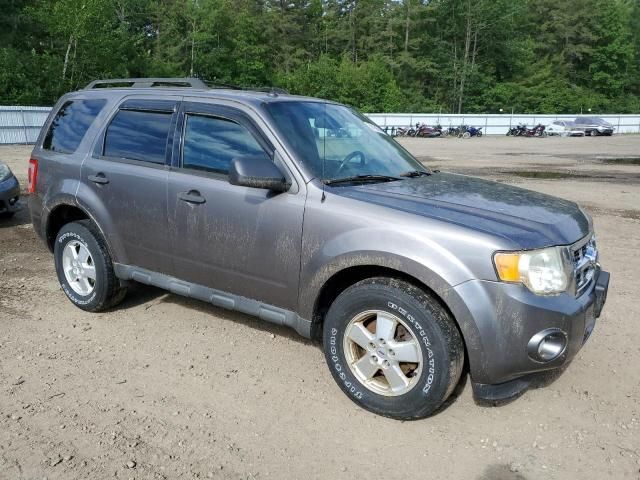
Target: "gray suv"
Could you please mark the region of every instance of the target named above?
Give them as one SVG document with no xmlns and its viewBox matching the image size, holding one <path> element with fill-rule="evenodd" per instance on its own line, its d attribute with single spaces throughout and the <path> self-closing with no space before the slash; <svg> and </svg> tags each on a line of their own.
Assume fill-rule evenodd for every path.
<svg viewBox="0 0 640 480">
<path fill-rule="evenodd" d="M 350 399 L 371 412 L 399 419 L 423 418 L 438 410 L 468 370 L 476 398 L 492 401 L 514 397 L 528 387 L 534 373 L 567 365 L 585 343 L 605 302 L 610 275 L 600 268 L 591 218 L 572 202 L 510 186 L 426 168 L 372 122 L 349 107 L 324 100 L 293 96 L 275 90 L 257 91 L 211 88 L 195 79 L 125 79 L 93 83 L 60 99 L 43 129 L 30 160 L 29 203 L 34 227 L 53 253 L 58 279 L 67 297 L 81 309 L 93 312 L 112 308 L 122 300 L 131 281 L 148 284 L 292 328 L 305 337 L 321 340 L 331 374 Z"/>
</svg>

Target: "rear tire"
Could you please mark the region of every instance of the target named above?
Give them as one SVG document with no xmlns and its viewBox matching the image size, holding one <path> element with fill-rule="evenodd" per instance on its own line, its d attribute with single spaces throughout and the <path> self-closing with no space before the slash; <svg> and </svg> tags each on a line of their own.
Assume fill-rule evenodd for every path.
<svg viewBox="0 0 640 480">
<path fill-rule="evenodd" d="M 98 228 L 89 220 L 81 220 L 67 224 L 61 228 L 56 237 L 54 248 L 55 267 L 60 284 L 67 297 L 78 307 L 86 311 L 95 312 L 106 310 L 118 304 L 124 299 L 126 292 L 126 287 L 122 287 L 114 272 L 112 260 L 105 241 Z"/>
<path fill-rule="evenodd" d="M 437 300 L 418 288 L 404 281 L 383 277 L 376 277 L 359 282 L 343 291 L 330 307 L 323 324 L 323 342 L 326 361 L 335 380 L 349 398 L 363 408 L 377 414 L 403 420 L 423 418 L 434 413 L 449 396 L 459 381 L 464 361 L 464 346 L 457 327 L 447 312 Z"/>
</svg>

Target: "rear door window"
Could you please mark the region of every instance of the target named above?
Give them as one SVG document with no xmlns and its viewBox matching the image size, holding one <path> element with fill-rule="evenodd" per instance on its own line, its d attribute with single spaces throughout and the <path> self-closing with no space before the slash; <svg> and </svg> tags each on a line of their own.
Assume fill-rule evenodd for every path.
<svg viewBox="0 0 640 480">
<path fill-rule="evenodd" d="M 86 133 L 89 128 L 106 103 L 106 99 L 88 99 L 82 100 L 78 99 L 65 102 L 56 114 L 45 136 L 43 143 L 43 149 L 67 154 L 74 153 L 80 144 Z"/>
<path fill-rule="evenodd" d="M 167 143 L 172 117 L 172 112 L 132 110 L 120 110 L 115 116 L 106 130 L 103 155 L 109 157 L 128 159 L 160 164 L 165 164 Z"/>
</svg>

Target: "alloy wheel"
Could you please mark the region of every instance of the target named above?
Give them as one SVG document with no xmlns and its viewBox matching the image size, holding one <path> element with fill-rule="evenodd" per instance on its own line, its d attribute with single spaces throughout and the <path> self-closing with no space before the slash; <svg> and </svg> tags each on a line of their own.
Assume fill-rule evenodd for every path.
<svg viewBox="0 0 640 480">
<path fill-rule="evenodd" d="M 356 315 L 347 326 L 344 337 L 344 350 L 347 363 L 354 376 L 368 389 L 383 396 L 397 396 L 405 394 L 416 385 L 422 371 L 423 358 L 419 341 L 403 319 L 389 312 L 378 310 L 369 310 Z"/>
</svg>

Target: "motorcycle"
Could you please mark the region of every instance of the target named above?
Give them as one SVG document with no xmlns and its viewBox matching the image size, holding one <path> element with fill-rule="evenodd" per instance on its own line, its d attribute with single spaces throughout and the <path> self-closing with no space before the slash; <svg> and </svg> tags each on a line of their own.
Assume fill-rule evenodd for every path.
<svg viewBox="0 0 640 480">
<path fill-rule="evenodd" d="M 431 138 L 438 137 L 441 135 L 441 131 L 433 127 L 431 127 L 425 124 L 420 124 L 417 129 L 416 136 L 425 138 L 423 137 Z"/>
<path fill-rule="evenodd" d="M 438 124 L 434 127 L 435 129 L 435 130 L 439 131 L 441 137 L 446 137 L 449 135 L 449 131 L 448 129 L 444 129 L 440 124 Z"/>
<path fill-rule="evenodd" d="M 463 138 L 480 137 L 482 136 L 482 127 L 478 127 L 468 126 L 466 129 L 459 134 L 459 138 Z"/>
<path fill-rule="evenodd" d="M 449 136 L 450 135 L 455 137 L 459 136 L 460 132 L 464 129 L 466 129 L 466 126 L 460 126 L 456 127 L 450 126 L 449 127 L 447 131 Z"/>
<path fill-rule="evenodd" d="M 508 136 L 526 136 L 526 135 L 528 131 L 526 124 L 521 123 L 514 127 L 511 127 L 506 134 Z"/>
<path fill-rule="evenodd" d="M 545 128 L 547 128 L 542 124 L 540 123 L 531 129 L 526 129 L 526 136 L 529 137 L 537 136 L 542 137 L 546 136 Z"/>
<path fill-rule="evenodd" d="M 398 137 L 403 137 L 407 136 L 410 129 L 406 127 L 399 127 L 395 130 L 395 134 L 393 134 L 393 136 Z"/>
</svg>

